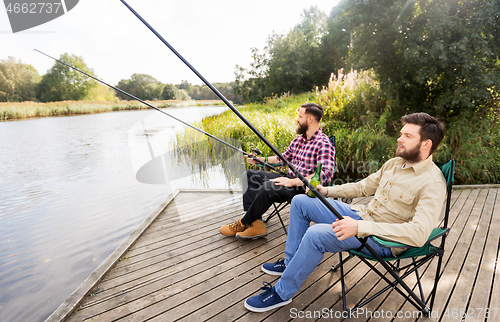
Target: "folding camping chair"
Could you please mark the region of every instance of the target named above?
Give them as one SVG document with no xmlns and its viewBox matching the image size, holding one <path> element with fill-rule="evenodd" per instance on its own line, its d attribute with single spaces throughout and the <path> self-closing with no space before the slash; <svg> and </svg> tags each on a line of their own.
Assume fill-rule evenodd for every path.
<svg viewBox="0 0 500 322">
<path fill-rule="evenodd" d="M 397 257 L 383 258 L 383 259 L 393 271 L 399 274 L 399 272 L 405 270 L 399 281 L 397 280 L 391 281 L 368 261 L 377 261 L 377 259 L 358 250 L 349 250 L 350 257 L 356 256 L 373 270 L 386 281 L 389 285 L 384 288 L 374 295 L 351 309 L 351 312 L 355 311 L 373 300 L 385 292 L 393 288 L 401 294 L 413 305 L 422 312 L 424 316 L 428 316 L 432 309 L 436 293 L 439 280 L 446 236 L 449 230 L 448 226 L 448 219 L 450 208 L 452 186 L 454 179 L 454 166 L 455 162 L 453 159 L 444 164 L 434 162 L 441 170 L 446 180 L 447 188 L 447 195 L 444 218 L 442 227 L 434 229 L 428 239 L 425 245 L 418 248 L 395 242 L 391 242 L 374 236 L 364 237 L 371 238 L 381 247 L 398 248 L 406 248 L 408 249 Z M 436 274 L 434 280 L 434 285 L 428 298 L 425 299 L 418 271 L 418 268 L 434 258 L 435 256 L 439 256 Z M 403 284 L 407 286 L 403 279 L 415 272 L 420 295 L 420 298 L 408 287 L 404 287 Z M 345 284 L 344 279 L 342 254 L 339 252 L 340 263 L 339 263 L 341 278 L 343 305 L 343 310 L 347 312 L 346 303 Z M 400 265 L 401 259 L 411 259 L 410 263 L 402 267 Z M 409 294 L 406 294 L 396 286 L 401 283 Z M 441 238 L 439 247 L 432 245 L 431 242 Z M 428 300 L 430 300 L 430 306 L 426 307 Z M 390 261 L 395 261 L 397 264 L 391 264 Z M 332 267 L 333 271 L 337 267 Z"/>
<path fill-rule="evenodd" d="M 272 218 L 276 215 L 277 215 L 280 220 L 281 223 L 286 235 L 287 235 L 287 230 L 285 225 L 281 217 L 280 212 L 286 207 L 291 204 L 292 199 L 282 202 L 277 202 L 273 203 L 274 210 L 262 221 L 266 223 Z M 337 154 L 336 143 L 336 137 L 331 135 L 330 140 L 334 148 L 335 154 L 335 163 L 334 176 L 331 181 L 330 186 L 333 182 L 338 168 L 337 165 L 336 158 Z M 275 163 L 271 165 L 275 166 Z"/>
</svg>

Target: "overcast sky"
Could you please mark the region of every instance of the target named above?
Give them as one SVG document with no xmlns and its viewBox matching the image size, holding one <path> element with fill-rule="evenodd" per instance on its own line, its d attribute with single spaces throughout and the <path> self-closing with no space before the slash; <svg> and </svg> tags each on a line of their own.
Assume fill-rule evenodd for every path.
<svg viewBox="0 0 500 322">
<path fill-rule="evenodd" d="M 151 75 L 163 83 L 179 84 L 184 79 L 195 85 L 202 83 L 171 51 L 118 0 L 80 0 L 76 7 L 62 16 L 44 24 L 22 32 L 12 33 L 5 7 L 0 8 L 0 60 L 12 56 L 24 63 L 33 65 L 42 76 L 55 62 L 34 51 L 35 48 L 57 58 L 65 52 L 83 57 L 88 66 L 94 69 L 98 77 L 111 84 L 117 84 L 120 79 L 127 79 L 134 73 L 142 73 Z M 246 67 L 250 65 L 252 47 L 263 48 L 269 35 L 273 33 L 286 33 L 301 21 L 301 15 L 305 9 L 316 6 L 328 15 L 339 0 L 255 0 L 251 1 L 217 0 L 206 1 L 196 0 L 131 0 L 126 1 L 211 83 L 234 81 L 234 69 L 237 64 Z"/>
</svg>

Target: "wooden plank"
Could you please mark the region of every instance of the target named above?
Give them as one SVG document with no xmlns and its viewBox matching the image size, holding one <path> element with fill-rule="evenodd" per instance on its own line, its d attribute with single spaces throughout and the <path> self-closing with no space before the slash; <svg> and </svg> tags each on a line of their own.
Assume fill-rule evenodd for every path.
<svg viewBox="0 0 500 322">
<path fill-rule="evenodd" d="M 100 301 L 104 298 L 106 298 L 115 293 L 119 294 L 123 291 L 138 284 L 147 282 L 147 281 L 161 277 L 167 278 L 170 275 L 174 274 L 178 270 L 182 269 L 184 266 L 197 264 L 196 263 L 205 259 L 209 259 L 218 254 L 228 251 L 229 249 L 236 250 L 241 246 L 241 240 L 239 244 L 236 239 L 232 238 L 230 243 L 229 243 L 222 249 L 216 249 L 212 254 L 203 254 L 203 256 L 185 256 L 175 261 L 167 261 L 164 263 L 159 263 L 151 267 L 145 272 L 150 274 L 143 274 L 139 277 L 126 276 L 131 280 L 125 279 L 121 285 L 113 285 L 109 286 L 104 284 L 105 282 L 101 283 L 98 288 L 111 288 L 98 294 L 90 301 L 89 305 L 95 302 Z M 275 223 L 275 231 L 280 228 Z M 229 239 L 219 234 L 221 239 Z M 111 283 L 117 282 L 112 279 Z"/>
<path fill-rule="evenodd" d="M 441 276 L 446 268 L 446 264 L 447 262 L 453 254 L 453 250 L 457 249 L 457 243 L 463 231 L 465 223 L 471 210 L 472 199 L 469 201 L 471 190 L 457 190 L 452 196 L 453 200 L 455 200 L 452 204 L 450 211 L 449 219 L 451 230 L 446 239 L 445 252 L 443 258 L 441 270 Z M 428 267 L 421 278 L 421 282 L 426 300 L 428 297 L 434 284 L 435 275 L 438 261 L 436 257 Z M 399 310 L 404 314 L 408 312 L 414 312 L 415 310 L 414 306 L 407 301 L 405 301 L 403 306 Z M 440 292 L 442 288 L 440 280 L 438 287 L 438 295 L 436 297 L 446 302 L 447 298 L 443 299 L 443 296 Z M 397 320 L 406 321 L 414 321 L 417 319 L 412 313 L 410 318 L 402 318 Z M 436 313 L 436 303 L 432 311 Z M 459 197 L 456 198 L 458 193 Z"/>
<path fill-rule="evenodd" d="M 179 204 L 178 202 L 173 203 L 158 217 L 145 234 L 145 236 L 156 233 L 160 230 L 177 225 L 179 225 L 187 221 L 181 221 L 181 218 L 191 218 L 198 215 L 204 211 L 208 211 L 213 212 L 217 210 L 223 209 L 226 207 L 232 207 L 233 204 L 242 205 L 241 195 L 218 195 L 212 196 L 208 194 L 202 194 L 201 197 L 197 195 L 192 196 L 192 199 Z M 188 194 L 182 193 L 183 196 Z M 196 203 L 192 201 L 196 199 Z M 183 226 L 187 226 L 184 223 Z"/>
<path fill-rule="evenodd" d="M 219 267 L 212 271 L 212 277 L 197 277 L 195 281 L 189 281 L 189 288 L 170 297 L 164 301 L 156 301 L 145 310 L 138 311 L 127 317 L 130 321 L 140 321 L 153 316 L 157 320 L 176 320 L 182 318 L 199 310 L 203 310 L 223 295 L 232 293 L 234 290 L 239 288 L 241 283 L 246 283 L 262 275 L 260 268 L 261 263 L 273 259 L 282 253 L 283 241 L 281 238 L 275 238 L 253 251 L 240 254 L 238 257 L 232 259 L 234 265 L 229 265 L 224 272 Z M 141 303 L 137 303 L 140 308 L 144 305 Z M 197 283 L 194 287 L 190 286 Z"/>
<path fill-rule="evenodd" d="M 197 290 L 205 288 L 208 280 L 215 275 L 214 270 L 219 274 L 232 269 L 236 266 L 230 264 L 229 260 L 208 270 L 195 273 L 191 278 L 187 279 L 170 280 L 166 288 L 158 288 L 157 291 L 142 297 L 138 297 L 132 302 L 126 303 L 126 306 L 117 306 L 109 311 L 94 317 L 100 321 L 113 320 L 124 314 L 128 315 L 135 312 L 139 312 L 139 315 L 144 314 L 151 318 L 154 312 L 149 306 L 158 303 L 158 308 L 163 310 L 172 309 L 176 302 L 172 300 L 172 296 L 186 292 L 186 290 L 194 286 L 198 286 Z M 261 242 L 258 250 L 247 252 L 243 252 L 241 256 L 245 259 L 249 256 L 258 256 L 260 249 L 267 248 L 265 243 Z M 225 278 L 234 279 L 236 276 L 229 271 Z M 275 238 L 276 242 L 281 243 L 280 238 Z M 283 234 L 277 230 L 276 234 Z"/>
<path fill-rule="evenodd" d="M 162 242 L 156 243 L 154 247 L 152 246 L 148 252 L 144 250 L 138 254 L 135 250 L 131 251 L 126 254 L 127 259 L 117 264 L 104 280 L 106 281 L 134 271 L 153 264 L 163 260 L 165 260 L 164 256 L 174 257 L 175 255 L 184 253 L 188 250 L 202 246 L 206 247 L 209 242 L 215 242 L 219 240 L 220 235 L 219 228 L 221 224 L 220 220 L 211 221 L 207 219 L 204 225 L 196 235 L 190 235 L 188 239 L 185 235 L 184 237 L 175 239 L 175 244 L 172 240 L 166 239 Z M 223 222 L 230 221 L 227 219 L 232 219 L 237 212 L 229 214 L 230 218 L 222 218 Z M 209 245 L 209 247 L 214 247 L 213 245 Z"/>
<path fill-rule="evenodd" d="M 164 240 L 172 237 L 172 233 L 179 235 L 186 229 L 190 228 L 193 222 L 183 222 L 168 220 L 163 221 L 154 223 L 151 228 L 154 230 L 150 233 L 145 233 L 144 240 L 141 239 L 132 249 L 134 250 L 148 245 L 155 242 Z M 241 202 L 239 201 L 235 203 L 233 200 L 230 200 L 222 205 L 225 208 L 209 211 L 208 215 L 220 214 L 218 215 L 223 216 L 228 213 L 227 208 L 234 210 L 234 206 Z M 197 214 L 203 214 L 203 211 L 198 210 Z M 200 225 L 204 225 L 204 221 L 201 221 Z M 202 210 L 206 208 L 200 208 Z"/>
<path fill-rule="evenodd" d="M 222 266 L 226 267 L 231 265 L 231 259 L 241 253 L 254 251 L 261 245 L 266 243 L 267 239 L 260 239 L 250 243 L 236 239 L 235 247 L 230 248 L 223 248 L 183 262 L 179 265 L 174 266 L 145 277 L 146 281 L 138 280 L 142 283 L 136 285 L 136 287 L 130 287 L 114 294 L 107 294 L 106 301 L 102 301 L 87 308 L 87 315 L 94 316 L 144 297 L 164 292 L 170 292 L 167 290 L 175 284 L 179 282 L 201 274 L 206 277 L 211 275 L 211 269 L 215 269 Z M 272 226 L 271 238 L 284 234 L 280 223 L 275 222 Z M 221 235 L 220 239 L 230 239 Z"/>
<path fill-rule="evenodd" d="M 154 220 L 174 198 L 178 194 L 178 190 L 166 198 L 166 200 L 160 204 L 132 234 L 119 246 L 115 250 L 112 254 L 108 256 L 90 276 L 69 296 L 67 300 L 60 305 L 46 320 L 46 322 L 59 321 L 65 321 L 77 308 L 86 296 L 105 275 L 109 270 L 142 234 L 150 225 Z"/>
<path fill-rule="evenodd" d="M 493 255 L 490 261 L 496 260 L 496 264 L 494 266 L 494 272 L 492 281 L 491 292 L 491 297 L 489 300 L 488 306 L 491 310 L 492 315 L 488 318 L 488 322 L 493 321 L 500 319 L 500 311 L 499 313 L 500 305 L 500 244 L 495 245 L 495 240 L 496 239 L 492 238 L 492 251 Z M 497 194 L 497 197 L 493 214 L 493 219 L 492 228 L 498 233 L 500 225 L 499 226 L 500 216 L 500 190 Z"/>
<path fill-rule="evenodd" d="M 330 265 L 339 261 L 337 255 L 328 254 L 302 286 L 290 305 L 264 313 L 249 312 L 243 305 L 245 299 L 261 292 L 262 281 L 276 282 L 277 278 L 265 275 L 260 269 L 262 262 L 272 262 L 283 253 L 286 239 L 279 220 L 271 220 L 268 225 L 269 237 L 249 242 L 221 236 L 217 230 L 222 225 L 242 216 L 241 194 L 212 194 L 195 191 L 179 193 L 172 208 L 164 207 L 133 246 L 129 245 L 128 252 L 123 251 L 121 255 L 129 258 L 116 264 L 116 271 L 108 272 L 94 288 L 104 292 L 79 300 L 81 310 L 71 316 L 69 321 L 113 321 L 117 320 L 138 321 L 195 321 L 202 320 L 275 321 L 292 320 L 291 309 L 313 313 L 328 308 L 334 312 L 342 310 L 339 273 L 329 272 Z M 453 191 L 450 218 L 451 230 L 447 238 L 441 278 L 434 310 L 438 310 L 441 318 L 443 310 L 453 305 L 500 307 L 499 253 L 500 223 L 500 206 L 496 203 L 500 195 L 499 188 L 489 187 L 485 189 L 457 189 Z M 385 286 L 385 282 L 365 265 L 356 259 L 345 264 L 348 308 Z M 368 304 L 367 309 L 373 311 L 412 311 L 417 310 L 393 290 Z M 426 297 L 432 288 L 437 259 L 421 268 L 421 275 Z M 371 197 L 354 199 L 356 203 L 367 204 Z M 405 281 L 413 288 L 416 278 L 410 275 Z M 192 225 L 200 215 L 205 215 L 199 225 Z M 288 207 L 281 216 L 288 223 Z M 347 321 L 372 321 L 364 317 Z M 392 320 L 378 318 L 373 321 L 387 321 Z M 189 220 L 183 222 L 179 219 L 183 216 Z M 412 318 L 396 321 L 416 321 Z M 317 317 L 304 320 L 322 320 Z"/>
<path fill-rule="evenodd" d="M 165 231 L 163 237 L 154 237 L 155 241 L 150 239 L 141 242 L 141 247 L 133 248 L 130 251 L 130 256 L 134 256 L 154 250 L 161 246 L 171 245 L 174 247 L 183 241 L 192 239 L 198 236 L 215 230 L 216 232 L 223 225 L 234 221 L 242 217 L 243 213 L 239 208 L 232 211 L 227 210 L 224 214 L 220 214 L 216 216 L 208 217 L 202 222 L 196 223 L 196 229 L 192 229 L 193 223 L 185 227 L 179 227 L 169 232 Z"/>
<path fill-rule="evenodd" d="M 479 261 L 479 270 L 472 291 L 472 296 L 466 308 L 465 321 L 475 321 L 480 320 L 484 321 L 485 313 L 485 309 L 489 307 L 489 301 L 491 294 L 491 287 L 487 287 L 493 283 L 493 276 L 495 267 L 498 244 L 500 237 L 500 230 L 496 228 L 500 227 L 500 218 L 494 216 L 495 201 L 497 200 L 498 193 L 498 189 L 490 189 L 489 195 L 484 208 L 485 215 L 490 215 L 491 219 L 485 228 L 488 232 L 487 239 L 483 250 L 478 250 L 482 255 Z M 500 311 L 497 316 L 500 316 Z"/>
<path fill-rule="evenodd" d="M 366 265 L 360 261 L 357 257 L 344 264 L 345 271 L 344 271 L 346 287 L 346 305 L 348 310 L 358 304 L 368 292 L 372 292 L 380 280 L 380 277 Z M 332 317 L 336 320 L 343 320 L 343 305 L 340 279 L 340 275 L 338 275 L 339 282 L 331 287 L 325 292 L 319 296 L 309 305 L 301 310 L 313 317 L 311 318 L 299 319 L 302 321 L 315 321 L 315 311 L 317 316 L 320 312 L 328 311 L 327 317 Z M 349 271 L 349 265 L 356 265 Z M 354 321 L 357 319 L 349 318 L 349 321 Z M 305 296 L 308 295 L 305 291 Z M 375 264 L 379 267 L 381 265 Z"/>
<path fill-rule="evenodd" d="M 244 306 L 244 302 L 248 297 L 256 295 L 263 291 L 259 289 L 263 286 L 263 282 L 269 282 L 274 285 L 278 279 L 278 277 L 271 276 L 264 273 L 260 272 L 259 276 L 255 279 L 251 281 L 241 281 L 245 284 L 239 284 L 235 291 L 229 294 L 224 294 L 212 304 L 185 317 L 178 321 L 198 321 L 202 320 L 221 321 L 234 321 L 244 316 L 248 316 L 249 320 L 254 321 L 264 319 L 268 315 L 272 314 L 273 311 L 259 313 L 249 312 Z M 328 269 L 333 263 L 331 255 L 326 255 L 318 267 L 319 269 L 315 270 L 303 284 L 301 290 L 306 288 L 317 280 L 321 276 L 323 276 Z M 293 307 L 293 302 L 282 309 L 288 310 Z M 152 321 L 162 321 L 161 319 Z M 258 269 L 260 270 L 260 264 Z"/>
<path fill-rule="evenodd" d="M 461 252 L 466 253 L 466 258 L 462 263 L 456 285 L 447 307 L 452 313 L 456 310 L 459 312 L 462 310 L 466 311 L 467 306 L 479 264 L 486 237 L 487 229 L 492 214 L 485 215 L 483 211 L 489 189 L 481 189 L 471 216 L 475 220 L 468 222 L 466 229 L 472 232 L 472 239 L 469 245 L 461 245 Z M 441 321 L 445 322 L 452 321 L 457 321 L 457 317 L 452 314 L 447 316 L 443 313 Z M 479 220 L 476 222 L 476 217 Z"/>
</svg>

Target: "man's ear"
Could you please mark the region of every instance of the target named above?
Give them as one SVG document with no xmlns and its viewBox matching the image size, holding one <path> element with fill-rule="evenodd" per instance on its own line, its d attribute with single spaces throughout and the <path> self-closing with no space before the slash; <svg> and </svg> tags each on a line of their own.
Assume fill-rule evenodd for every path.
<svg viewBox="0 0 500 322">
<path fill-rule="evenodd" d="M 309 114 L 308 115 L 308 123 L 313 123 L 314 119 L 314 116 Z"/>
<path fill-rule="evenodd" d="M 432 140 L 428 139 L 422 142 L 422 147 L 426 149 L 426 150 L 430 150 L 432 146 Z"/>
</svg>

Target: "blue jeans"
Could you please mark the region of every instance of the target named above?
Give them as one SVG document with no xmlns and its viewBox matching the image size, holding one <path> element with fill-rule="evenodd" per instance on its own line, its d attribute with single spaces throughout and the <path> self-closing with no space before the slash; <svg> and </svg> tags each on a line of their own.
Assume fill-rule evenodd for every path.
<svg viewBox="0 0 500 322">
<path fill-rule="evenodd" d="M 319 264 L 323 258 L 325 252 L 335 253 L 358 248 L 362 245 L 356 237 L 351 237 L 339 242 L 331 225 L 338 218 L 317 198 L 311 198 L 306 195 L 298 195 L 293 198 L 290 211 L 289 226 L 285 254 L 285 262 L 286 268 L 283 274 L 275 286 L 276 291 L 282 300 L 288 300 L 299 290 L 302 284 Z M 348 216 L 357 220 L 363 220 L 360 216 L 346 204 L 335 200 L 328 200 L 343 217 Z M 380 247 L 369 238 L 368 243 L 381 257 L 392 257 L 391 249 Z M 364 247 L 361 252 L 370 254 Z M 310 227 L 310 221 L 317 223 Z"/>
</svg>

